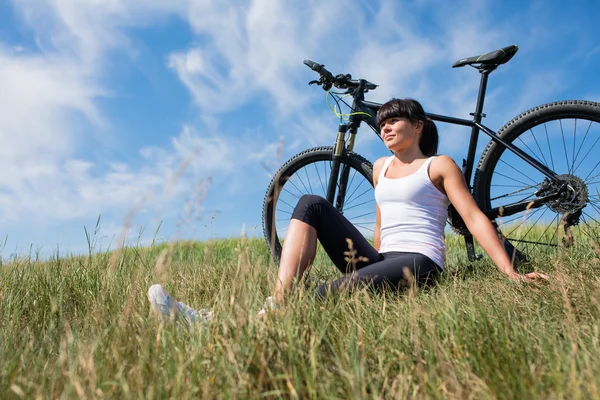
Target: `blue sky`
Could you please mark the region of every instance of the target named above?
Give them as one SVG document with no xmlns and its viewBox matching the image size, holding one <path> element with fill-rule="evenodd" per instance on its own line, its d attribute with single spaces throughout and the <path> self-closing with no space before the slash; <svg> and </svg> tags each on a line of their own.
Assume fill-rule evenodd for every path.
<svg viewBox="0 0 600 400">
<path fill-rule="evenodd" d="M 428 111 L 467 118 L 473 110 L 479 76 L 473 69 L 450 69 L 453 61 L 516 43 L 521 48 L 515 57 L 492 74 L 488 88 L 486 125 L 496 129 L 517 114 L 541 103 L 563 99 L 600 100 L 600 29 L 597 24 L 600 3 L 592 1 L 559 2 L 473 1 L 333 1 L 77 0 L 0 0 L 0 237 L 6 240 L 1 257 L 38 251 L 47 257 L 57 251 L 80 253 L 87 248 L 84 227 L 92 231 L 101 214 L 96 250 L 114 246 L 122 240 L 147 243 L 156 235 L 157 240 L 194 239 L 239 236 L 244 228 L 248 235 L 262 236 L 260 223 L 263 196 L 271 176 L 280 163 L 306 147 L 333 144 L 337 121 L 324 102 L 324 91 L 306 84 L 316 76 L 301 63 L 308 58 L 324 64 L 334 73 L 350 73 L 381 85 L 367 99 L 382 102 L 392 97 L 412 97 L 420 100 Z M 469 130 L 441 126 L 441 152 L 460 160 L 464 156 Z M 381 142 L 365 129 L 356 150 L 371 160 L 387 153 Z"/>
</svg>

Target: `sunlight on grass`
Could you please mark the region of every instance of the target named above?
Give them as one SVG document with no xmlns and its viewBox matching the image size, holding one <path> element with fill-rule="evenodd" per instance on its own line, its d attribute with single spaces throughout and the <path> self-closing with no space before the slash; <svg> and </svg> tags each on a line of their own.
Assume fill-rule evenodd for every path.
<svg viewBox="0 0 600 400">
<path fill-rule="evenodd" d="M 0 378 L 0 397 L 215 398 L 283 397 L 304 398 L 486 398 L 567 397 L 596 398 L 600 396 L 600 250 L 597 241 L 540 255 L 528 267 L 552 274 L 548 284 L 526 286 L 506 280 L 487 259 L 468 264 L 461 236 L 448 235 L 447 271 L 438 286 L 426 290 L 379 294 L 361 291 L 318 303 L 310 295 L 313 286 L 338 275 L 321 250 L 309 278 L 295 293 L 289 305 L 263 323 L 254 316 L 272 290 L 276 272 L 263 241 L 254 239 L 169 243 L 146 248 L 127 247 L 115 255 L 107 253 L 38 262 L 20 257 L 0 268 L 0 358 L 3 363 Z M 215 319 L 188 332 L 180 326 L 162 322 L 150 314 L 146 288 L 158 281 L 173 294 L 193 306 L 215 309 Z"/>
</svg>

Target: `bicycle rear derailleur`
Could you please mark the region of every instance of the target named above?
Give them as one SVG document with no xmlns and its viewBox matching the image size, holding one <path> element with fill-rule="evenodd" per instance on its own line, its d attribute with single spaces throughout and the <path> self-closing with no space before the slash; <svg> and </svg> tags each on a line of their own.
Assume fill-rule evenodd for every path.
<svg viewBox="0 0 600 400">
<path fill-rule="evenodd" d="M 557 176 L 564 184 L 560 187 L 556 188 L 556 184 L 546 178 L 535 194 L 540 197 L 546 196 L 555 193 L 559 194 L 557 198 L 548 202 L 547 206 L 553 211 L 562 215 L 560 222 L 564 230 L 564 236 L 562 239 L 563 245 L 570 247 L 573 243 L 573 238 L 569 228 L 579 224 L 583 209 L 589 200 L 587 186 L 583 180 L 576 176 L 569 174 L 563 174 Z"/>
</svg>

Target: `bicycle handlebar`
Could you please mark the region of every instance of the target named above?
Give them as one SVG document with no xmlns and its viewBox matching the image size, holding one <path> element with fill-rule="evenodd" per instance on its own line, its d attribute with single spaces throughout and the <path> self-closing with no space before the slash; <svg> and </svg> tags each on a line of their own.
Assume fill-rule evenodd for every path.
<svg viewBox="0 0 600 400">
<path fill-rule="evenodd" d="M 309 60 L 304 60 L 304 64 L 306 65 L 314 71 L 318 73 L 323 77 L 328 80 L 329 80 L 333 81 L 334 79 L 333 75 L 326 69 L 325 69 L 323 64 L 319 64 L 313 61 Z"/>
<path fill-rule="evenodd" d="M 350 74 L 339 74 L 334 77 L 332 73 L 325 68 L 323 64 L 319 64 L 310 60 L 304 60 L 304 64 L 306 65 L 314 71 L 320 74 L 321 77 L 319 81 L 311 81 L 309 84 L 315 83 L 322 86 L 324 90 L 329 90 L 333 86 L 342 89 L 358 88 L 361 84 L 361 81 L 364 81 L 364 90 L 373 90 L 378 86 L 365 80 L 354 80 L 352 79 Z"/>
</svg>

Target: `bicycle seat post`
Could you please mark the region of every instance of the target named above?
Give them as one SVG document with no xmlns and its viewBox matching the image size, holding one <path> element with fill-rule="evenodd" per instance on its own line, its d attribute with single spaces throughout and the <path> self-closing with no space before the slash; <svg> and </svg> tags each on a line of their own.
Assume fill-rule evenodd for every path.
<svg viewBox="0 0 600 400">
<path fill-rule="evenodd" d="M 489 74 L 497 67 L 494 66 L 478 67 L 481 74 L 481 77 L 475 112 L 471 114 L 475 123 L 481 123 L 481 121 L 485 116 L 483 109 Z M 463 172 L 467 186 L 472 190 L 471 180 L 475 154 L 478 140 L 479 128 L 473 125 L 470 140 L 467 157 L 467 161 L 463 160 Z M 469 232 L 464 237 L 466 247 L 469 261 L 475 261 L 481 259 L 483 255 L 475 253 L 473 237 Z"/>
<path fill-rule="evenodd" d="M 474 122 L 481 123 L 481 121 L 485 116 L 483 109 L 489 74 L 496 68 L 488 66 L 484 68 L 480 68 L 481 78 L 475 113 L 469 114 L 473 116 Z M 465 180 L 469 188 L 472 189 L 471 181 L 471 177 L 478 138 L 479 128 L 473 126 L 472 128 L 470 140 L 467 157 L 467 164 L 465 170 Z"/>
</svg>

